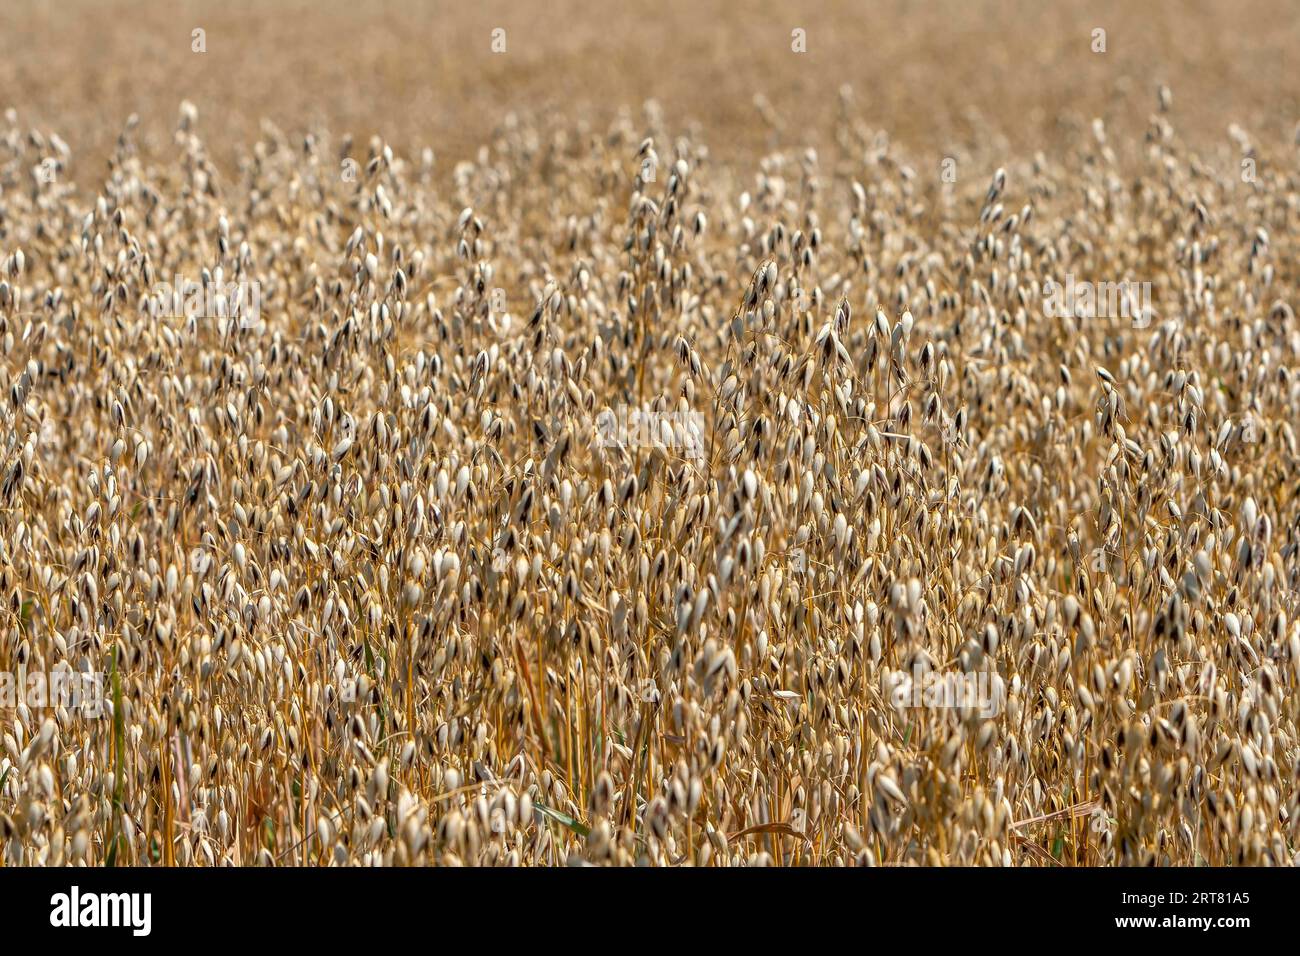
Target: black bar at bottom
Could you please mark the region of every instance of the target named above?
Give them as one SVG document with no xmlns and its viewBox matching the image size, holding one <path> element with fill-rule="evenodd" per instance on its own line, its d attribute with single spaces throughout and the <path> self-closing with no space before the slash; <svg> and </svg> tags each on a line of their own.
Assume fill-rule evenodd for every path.
<svg viewBox="0 0 1300 956">
<path fill-rule="evenodd" d="M 1071 939 L 1200 933 L 1229 943 L 1243 933 L 1265 928 L 1278 932 L 1294 924 L 1293 901 L 1300 886 L 1294 871 L 1257 869 L 955 870 L 900 868 L 849 870 L 621 870 L 349 869 L 314 870 L 0 869 L 0 939 L 76 935 L 124 944 L 257 944 L 395 945 L 414 932 L 436 949 L 490 947 L 521 942 L 638 941 L 648 946 L 677 945 L 710 924 L 729 944 L 749 938 L 767 949 L 784 941 L 806 945 L 820 934 L 909 928 L 920 940 L 1034 938 L 1023 933 L 1067 931 Z"/>
</svg>

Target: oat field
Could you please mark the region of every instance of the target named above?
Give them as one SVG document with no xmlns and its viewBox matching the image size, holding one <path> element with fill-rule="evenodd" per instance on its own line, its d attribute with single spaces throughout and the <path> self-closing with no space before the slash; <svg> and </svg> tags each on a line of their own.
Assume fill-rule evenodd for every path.
<svg viewBox="0 0 1300 956">
<path fill-rule="evenodd" d="M 1296 417 L 1300 402 L 1300 74 L 1284 69 L 1300 28 L 1283 3 L 1152 4 L 828 3 L 810 11 L 686 3 L 449 6 L 377 3 L 15 3 L 0 16 L 0 865 L 321 866 L 381 865 L 932 866 L 1290 865 L 1300 859 L 1300 461 Z"/>
</svg>

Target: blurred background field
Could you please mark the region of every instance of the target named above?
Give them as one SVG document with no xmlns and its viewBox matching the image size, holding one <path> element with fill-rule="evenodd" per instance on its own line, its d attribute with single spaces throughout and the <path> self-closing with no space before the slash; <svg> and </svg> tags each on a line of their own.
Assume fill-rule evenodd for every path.
<svg viewBox="0 0 1300 956">
<path fill-rule="evenodd" d="M 1267 144 L 1291 139 L 1300 113 L 1300 16 L 1290 0 L 1101 2 L 859 0 L 801 3 L 659 0 L 448 3 L 387 0 L 212 0 L 161 3 L 142 0 L 6 0 L 0 7 L 0 108 L 16 108 L 22 125 L 57 132 L 73 149 L 70 176 L 96 180 L 128 115 L 139 113 L 145 148 L 169 149 L 179 101 L 195 102 L 215 162 L 228 168 L 265 117 L 292 134 L 315 126 L 353 134 L 359 144 L 377 132 L 402 153 L 436 145 L 440 169 L 472 154 L 509 113 L 545 110 L 588 121 L 597 129 L 621 108 L 638 112 L 654 98 L 672 126 L 698 128 L 715 156 L 755 160 L 768 147 L 825 143 L 832 134 L 843 85 L 852 87 L 856 111 L 906 149 L 941 155 L 958 149 L 1027 152 L 1069 148 L 1096 115 L 1114 136 L 1141 136 L 1160 82 L 1174 92 L 1174 120 L 1182 136 L 1224 138 L 1231 121 Z M 1091 52 L 1091 30 L 1107 30 L 1107 53 Z M 791 30 L 806 30 L 807 53 L 791 52 Z M 506 53 L 491 53 L 491 30 L 506 30 Z M 191 30 L 205 29 L 207 53 L 191 52 Z M 996 130 L 1006 142 L 974 142 L 976 128 Z M 765 114 L 755 107 L 756 96 L 772 104 Z"/>
</svg>

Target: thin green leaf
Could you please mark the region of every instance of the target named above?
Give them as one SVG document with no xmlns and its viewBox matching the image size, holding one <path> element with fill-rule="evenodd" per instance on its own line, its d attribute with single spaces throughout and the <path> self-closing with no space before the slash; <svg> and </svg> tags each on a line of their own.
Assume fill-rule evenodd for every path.
<svg viewBox="0 0 1300 956">
<path fill-rule="evenodd" d="M 535 810 L 544 816 L 563 825 L 575 833 L 585 838 L 590 834 L 590 828 L 567 814 L 535 802 L 533 805 Z"/>
</svg>

